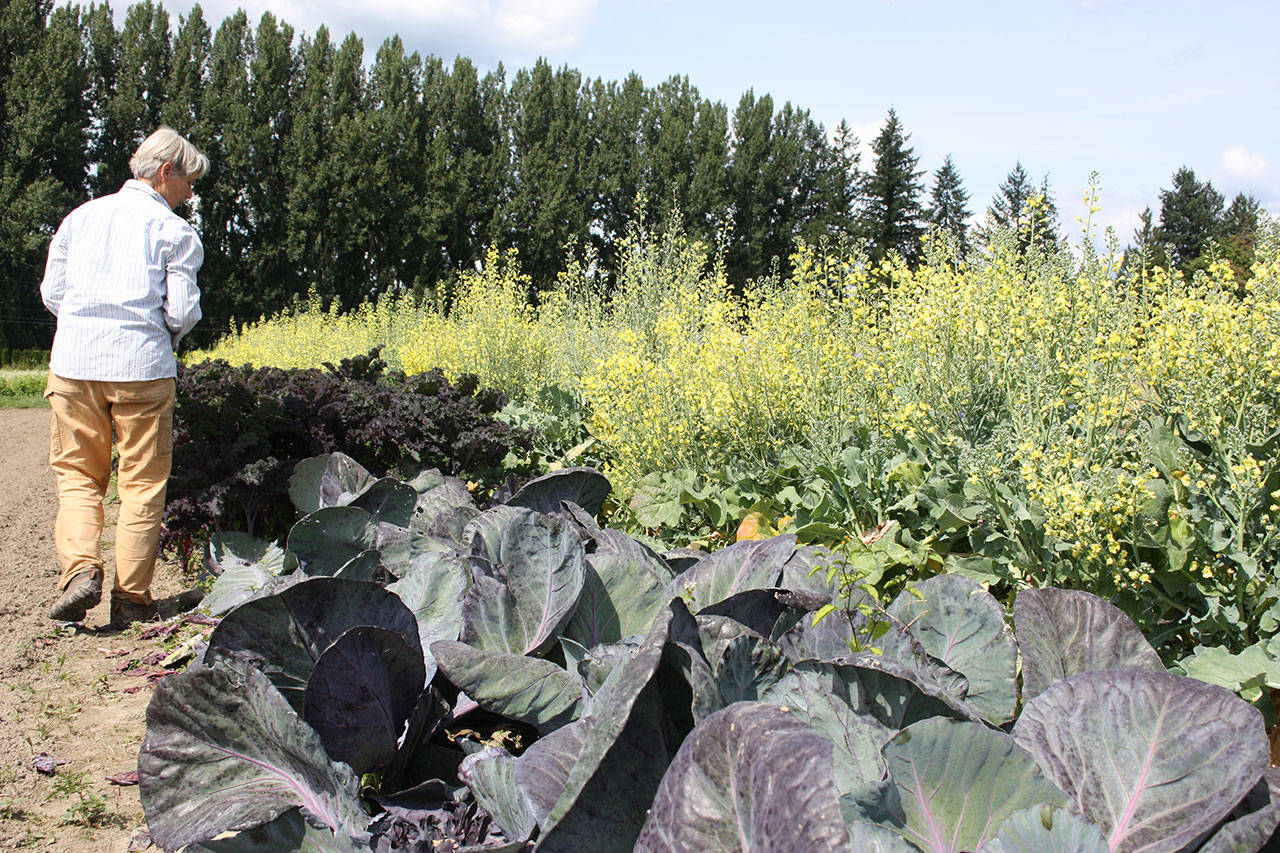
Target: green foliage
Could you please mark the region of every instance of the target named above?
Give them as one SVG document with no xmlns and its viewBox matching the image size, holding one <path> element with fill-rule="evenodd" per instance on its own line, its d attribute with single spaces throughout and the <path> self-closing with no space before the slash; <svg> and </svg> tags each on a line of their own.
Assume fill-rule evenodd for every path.
<svg viewBox="0 0 1280 853">
<path fill-rule="evenodd" d="M 1188 274 L 1207 266 L 1206 250 L 1219 233 L 1219 226 L 1223 213 L 1224 198 L 1208 181 L 1200 182 L 1191 167 L 1183 166 L 1174 174 L 1172 189 L 1160 191 L 1161 210 L 1158 234 L 1162 242 L 1167 246 L 1170 262 L 1179 269 Z"/>
<path fill-rule="evenodd" d="M 909 136 L 904 130 L 895 110 L 890 109 L 884 126 L 872 144 L 872 150 L 876 159 L 874 167 L 865 177 L 863 193 L 867 201 L 864 211 L 863 231 L 867 238 L 872 262 L 880 262 L 894 253 L 912 265 L 919 256 L 922 233 L 920 195 L 923 189 L 919 181 L 922 172 L 917 171 L 918 157 L 907 143 Z"/>
<path fill-rule="evenodd" d="M 956 241 L 961 252 L 968 251 L 968 220 L 970 213 L 966 206 L 969 196 L 963 187 L 962 181 L 949 153 L 943 165 L 935 174 L 934 183 L 930 191 L 931 202 L 925 216 L 931 226 L 951 235 Z"/>
<path fill-rule="evenodd" d="M 1004 230 L 1016 235 L 1019 252 L 1024 255 L 1032 246 L 1054 246 L 1058 243 L 1057 222 L 1058 215 L 1046 174 L 1039 189 L 1034 187 L 1022 165 L 1019 161 L 998 189 L 987 212 L 987 238 L 991 238 L 996 230 Z"/>
</svg>

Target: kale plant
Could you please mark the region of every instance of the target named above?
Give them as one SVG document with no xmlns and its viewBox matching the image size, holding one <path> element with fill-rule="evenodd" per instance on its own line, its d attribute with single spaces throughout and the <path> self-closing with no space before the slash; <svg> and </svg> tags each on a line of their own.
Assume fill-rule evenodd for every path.
<svg viewBox="0 0 1280 853">
<path fill-rule="evenodd" d="M 412 375 L 388 370 L 377 348 L 365 355 L 319 369 L 290 370 L 231 365 L 220 359 L 182 368 L 177 379 L 173 472 L 169 486 L 163 544 L 187 558 L 209 531 L 242 531 L 272 540 L 284 534 L 293 520 L 293 509 L 287 497 L 288 478 L 298 460 L 341 449 L 374 473 L 408 475 L 428 467 L 487 485 L 503 475 L 502 463 L 511 451 L 530 447 L 530 434 L 494 418 L 508 400 L 499 392 L 479 387 L 476 377 L 464 374 L 451 382 L 438 370 Z"/>
</svg>

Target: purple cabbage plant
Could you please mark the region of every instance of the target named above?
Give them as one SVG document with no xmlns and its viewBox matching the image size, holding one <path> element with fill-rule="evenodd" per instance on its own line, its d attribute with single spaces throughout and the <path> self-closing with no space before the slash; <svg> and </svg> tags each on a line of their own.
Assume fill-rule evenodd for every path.
<svg viewBox="0 0 1280 853">
<path fill-rule="evenodd" d="M 824 580 L 830 554 L 786 536 L 733 545 L 713 554 L 662 553 L 598 522 L 610 484 L 593 469 L 567 469 L 533 480 L 498 506 L 478 508 L 462 483 L 429 470 L 409 483 L 377 478 L 340 453 L 300 462 L 288 491 L 301 516 L 282 545 L 238 535 L 214 536 L 205 561 L 217 577 L 205 606 L 222 619 L 197 661 L 157 686 L 139 759 L 140 793 L 153 840 L 167 850 L 739 851 L 1228 851 L 1265 849 L 1280 826 L 1280 785 L 1259 711 L 1226 689 L 1168 672 L 1131 620 L 1108 602 L 1084 592 L 1046 588 L 1018 593 L 1011 616 L 982 586 L 957 574 L 929 577 L 877 612 Z"/>
</svg>

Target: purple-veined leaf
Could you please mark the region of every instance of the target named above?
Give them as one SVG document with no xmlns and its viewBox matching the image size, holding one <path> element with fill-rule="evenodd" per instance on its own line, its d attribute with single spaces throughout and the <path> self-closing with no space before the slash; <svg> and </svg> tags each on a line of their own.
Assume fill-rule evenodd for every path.
<svg viewBox="0 0 1280 853">
<path fill-rule="evenodd" d="M 527 482 L 505 503 L 510 506 L 522 507 L 544 513 L 561 512 L 561 501 L 569 501 L 584 509 L 589 516 L 598 516 L 611 489 L 609 481 L 604 475 L 592 468 L 580 467 L 570 467 L 551 472 Z"/>
<path fill-rule="evenodd" d="M 880 779 L 885 768 L 880 752 L 897 730 L 881 723 L 861 708 L 859 691 L 840 679 L 835 670 L 808 662 L 799 664 L 763 693 L 761 699 L 788 709 L 795 719 L 805 723 L 833 743 L 833 779 L 840 794 L 849 793 L 859 786 Z"/>
<path fill-rule="evenodd" d="M 539 849 L 545 851 L 630 851 L 641 828 L 648 808 L 676 745 L 668 743 L 662 693 L 654 680 L 671 634 L 693 632 L 692 618 L 677 598 L 657 618 L 635 655 L 614 669 L 593 699 L 588 715 L 581 720 L 583 743 L 560 795 L 545 819 Z"/>
<path fill-rule="evenodd" d="M 977 583 L 959 575 L 938 575 L 913 584 L 912 589 L 902 592 L 889 608 L 889 613 L 901 621 L 920 642 L 926 652 L 966 678 L 969 685 L 964 698 L 992 723 L 1001 724 L 1013 718 L 1017 699 L 1016 679 L 1017 651 L 1013 636 L 1004 620 L 1004 610 L 996 600 Z"/>
<path fill-rule="evenodd" d="M 358 799 L 358 780 L 347 765 L 331 761 L 317 735 L 293 711 L 264 675 L 244 663 L 225 661 L 170 676 L 158 684 L 147 710 L 147 730 L 139 755 L 139 792 L 153 840 L 164 849 L 177 849 L 192 843 L 209 840 L 224 832 L 249 829 L 268 822 L 298 805 L 315 821 L 338 832 L 361 836 L 369 823 Z"/>
<path fill-rule="evenodd" d="M 289 482 L 289 497 L 300 514 L 305 515 L 323 507 L 345 506 L 369 488 L 377 479 L 355 460 L 340 451 L 300 460 L 295 466 Z"/>
<path fill-rule="evenodd" d="M 686 598 L 695 612 L 746 590 L 777 587 L 783 566 L 795 551 L 796 539 L 791 535 L 782 535 L 765 540 L 739 542 L 705 557 L 672 581 L 671 592 Z"/>
<path fill-rule="evenodd" d="M 294 807 L 272 821 L 256 828 L 242 831 L 233 836 L 191 845 L 184 848 L 184 853 L 260 853 L 265 850 L 290 851 L 297 853 L 362 853 L 361 848 L 365 845 L 357 845 L 343 834 L 337 835 L 327 828 L 311 826 L 303 817 L 300 811 Z"/>
<path fill-rule="evenodd" d="M 564 635 L 588 648 L 607 643 L 614 643 L 646 629 L 669 600 L 667 585 L 670 577 L 662 558 L 641 544 L 633 542 L 634 547 L 624 549 L 599 549 L 586 557 L 583 586 L 577 606 L 564 629 Z"/>
<path fill-rule="evenodd" d="M 1084 591 L 1045 588 L 1024 590 L 1018 594 L 1014 604 L 1014 627 L 1022 657 L 1023 703 L 1028 702 L 1049 687 L 1054 681 L 1087 671 L 1131 667 L 1163 672 L 1164 668 L 1157 654 L 1128 616 L 1107 601 Z"/>
<path fill-rule="evenodd" d="M 301 570 L 309 576 L 334 576 L 340 568 L 364 552 L 376 548 L 377 528 L 368 512 L 352 505 L 321 508 L 301 518 L 290 530 L 286 547 L 297 559 Z"/>
<path fill-rule="evenodd" d="M 1047 776 L 1072 799 L 1077 810 L 1102 829 L 1111 851 L 1177 851 L 1214 827 L 1247 794 L 1269 765 L 1269 750 L 1260 712 L 1223 688 L 1161 672 L 1130 668 L 1090 671 L 1057 681 L 1026 705 L 1014 728 L 1014 738 L 1033 755 Z"/>
<path fill-rule="evenodd" d="M 303 581 L 277 594 L 248 602 L 227 615 L 210 636 L 206 661 L 225 654 L 243 653 L 263 671 L 291 705 L 300 712 L 303 708 L 304 692 L 316 662 L 328 647 L 351 628 L 366 625 L 384 628 L 397 632 L 415 653 L 422 656 L 418 624 L 414 616 L 396 595 L 373 583 L 322 577 Z M 428 676 L 435 672 L 432 662 Z"/>
<path fill-rule="evenodd" d="M 1042 775 L 1034 760 L 1010 736 L 977 723 L 939 717 L 921 721 L 902 730 L 885 745 L 883 753 L 891 778 L 897 787 L 904 817 L 903 836 L 924 850 L 943 853 L 975 850 L 994 836 L 1003 822 L 1016 811 L 1042 803 L 1065 804 L 1067 798 Z"/>
<path fill-rule="evenodd" d="M 419 646 L 410 647 L 398 633 L 374 626 L 360 626 L 347 631 L 324 652 L 317 661 L 304 693 L 303 718 L 316 730 L 330 757 L 349 764 L 358 775 L 387 767 L 395 757 L 399 738 L 427 679 L 424 661 Z"/>
<path fill-rule="evenodd" d="M 1074 853 L 1109 853 L 1100 829 L 1082 816 L 1060 807 L 1044 803 L 1012 814 L 1003 823 L 994 839 L 983 845 L 979 853 L 1046 853 L 1050 851 L 1070 851 Z"/>
<path fill-rule="evenodd" d="M 468 527 L 469 557 L 474 579 L 464 598 L 461 640 L 484 650 L 512 654 L 541 654 L 557 640 L 560 631 L 575 610 L 584 581 L 585 549 L 572 527 L 561 517 L 508 507 L 497 507 L 478 516 Z"/>
<path fill-rule="evenodd" d="M 448 679 L 487 711 L 535 726 L 543 735 L 577 718 L 582 708 L 583 681 L 554 663 L 542 659 L 483 651 L 459 642 L 437 641 L 429 648 L 439 667 Z"/>
<path fill-rule="evenodd" d="M 686 738 L 663 779 L 634 850 L 648 853 L 687 851 L 795 851 L 848 849 L 849 838 L 841 816 L 833 781 L 831 743 L 778 706 L 766 703 L 740 702 L 709 716 Z"/>
</svg>

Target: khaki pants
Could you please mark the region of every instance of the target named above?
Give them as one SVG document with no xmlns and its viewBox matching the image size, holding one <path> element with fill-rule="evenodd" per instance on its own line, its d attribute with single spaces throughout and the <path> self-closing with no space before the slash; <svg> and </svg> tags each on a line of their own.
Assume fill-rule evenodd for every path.
<svg viewBox="0 0 1280 853">
<path fill-rule="evenodd" d="M 59 588 L 64 589 L 75 574 L 102 564 L 101 547 L 105 495 L 110 477 L 113 426 L 118 450 L 117 489 L 121 506 L 116 527 L 115 552 L 116 574 L 112 596 L 150 605 L 150 585 L 154 572 L 167 485 L 172 459 L 172 420 L 176 382 L 170 378 L 137 382 L 110 382 L 67 379 L 50 374 L 45 394 L 52 408 L 50 463 L 56 478 L 59 502 L 55 531 L 56 548 L 63 572 Z"/>
</svg>

